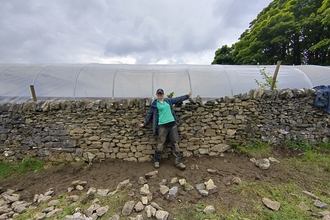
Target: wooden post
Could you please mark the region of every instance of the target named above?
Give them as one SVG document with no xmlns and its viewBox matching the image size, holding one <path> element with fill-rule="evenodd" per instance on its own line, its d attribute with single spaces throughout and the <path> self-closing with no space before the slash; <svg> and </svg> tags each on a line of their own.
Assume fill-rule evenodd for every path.
<svg viewBox="0 0 330 220">
<path fill-rule="evenodd" d="M 277 61 L 277 65 L 274 73 L 272 82 L 271 86 L 271 90 L 274 90 L 275 85 L 277 78 L 279 70 L 281 63 L 281 61 Z"/>
<path fill-rule="evenodd" d="M 34 85 L 30 85 L 30 89 L 33 100 L 35 103 L 37 100 L 36 95 L 34 87 Z"/>
</svg>

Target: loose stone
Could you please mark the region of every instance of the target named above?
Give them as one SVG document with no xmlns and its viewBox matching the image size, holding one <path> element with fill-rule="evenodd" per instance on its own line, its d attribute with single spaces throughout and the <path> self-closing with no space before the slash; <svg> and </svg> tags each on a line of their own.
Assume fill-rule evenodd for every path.
<svg viewBox="0 0 330 220">
<path fill-rule="evenodd" d="M 142 202 L 139 201 L 134 207 L 134 209 L 136 212 L 140 212 L 140 211 L 144 210 L 144 204 L 143 206 Z"/>
<path fill-rule="evenodd" d="M 327 204 L 319 200 L 315 200 L 314 205 L 319 208 L 323 209 L 327 208 Z"/>
<path fill-rule="evenodd" d="M 97 192 L 98 195 L 103 196 L 107 196 L 108 192 L 109 194 L 109 189 L 98 189 Z"/>
<path fill-rule="evenodd" d="M 255 165 L 262 169 L 269 169 L 270 165 L 270 163 L 268 159 L 260 159 L 258 160 L 257 160 L 255 164 L 257 164 Z"/>
<path fill-rule="evenodd" d="M 208 207 L 207 205 L 203 211 L 205 214 L 210 214 L 215 212 L 215 210 L 214 206 L 210 205 Z"/>
<path fill-rule="evenodd" d="M 138 182 L 140 185 L 143 185 L 147 183 L 147 180 L 143 177 L 139 177 Z"/>
<path fill-rule="evenodd" d="M 178 192 L 178 188 L 179 187 L 175 186 L 173 187 L 169 190 L 169 194 L 170 196 L 174 196 L 174 198 L 177 194 Z"/>
<path fill-rule="evenodd" d="M 104 215 L 104 214 L 108 212 L 109 208 L 109 206 L 103 206 L 105 207 L 101 207 L 96 210 L 97 216 L 100 217 Z"/>
<path fill-rule="evenodd" d="M 130 202 L 126 202 L 122 210 L 122 215 L 127 216 L 128 216 L 132 213 L 135 203 L 134 201 L 128 201 Z"/>
<path fill-rule="evenodd" d="M 169 215 L 169 213 L 167 211 L 159 210 L 156 212 L 156 219 L 159 220 L 167 220 L 167 219 Z"/>
<path fill-rule="evenodd" d="M 169 192 L 169 187 L 162 185 L 161 184 L 160 189 L 161 194 L 163 194 L 163 195 Z"/>
<path fill-rule="evenodd" d="M 145 174 L 146 179 L 149 179 L 156 178 L 158 173 L 158 170 L 154 171 L 153 171 Z"/>
<path fill-rule="evenodd" d="M 265 206 L 272 210 L 277 211 L 280 209 L 280 203 L 275 201 L 273 201 L 267 198 L 263 198 L 262 200 Z"/>
</svg>

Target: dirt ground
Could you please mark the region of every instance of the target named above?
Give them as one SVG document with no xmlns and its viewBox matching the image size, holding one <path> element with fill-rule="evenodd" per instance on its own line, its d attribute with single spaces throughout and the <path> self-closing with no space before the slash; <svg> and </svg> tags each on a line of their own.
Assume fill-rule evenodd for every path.
<svg viewBox="0 0 330 220">
<path fill-rule="evenodd" d="M 270 170 L 262 170 L 249 161 L 249 157 L 244 155 L 231 152 L 227 152 L 222 156 L 217 156 L 213 157 L 207 156 L 183 158 L 187 168 L 183 171 L 177 169 L 174 165 L 174 157 L 172 156 L 162 161 L 157 178 L 148 180 L 148 184 L 153 195 L 153 201 L 164 207 L 165 211 L 174 211 L 181 207 L 191 204 L 195 204 L 202 200 L 207 203 L 208 199 L 218 197 L 224 207 L 230 208 L 234 203 L 243 208 L 248 208 L 248 201 L 240 200 L 230 190 L 233 186 L 232 177 L 238 177 L 243 181 L 277 182 L 294 181 L 295 177 L 308 186 L 311 179 L 308 175 L 300 175 L 296 177 L 281 163 L 272 163 Z M 0 180 L 0 188 L 5 189 L 13 189 L 18 190 L 22 200 L 28 201 L 32 201 L 35 194 L 44 194 L 48 189 L 52 188 L 55 192 L 55 196 L 66 192 L 72 181 L 79 180 L 87 181 L 87 188 L 92 187 L 114 190 L 119 183 L 127 179 L 133 184 L 132 190 L 136 189 L 133 198 L 137 201 L 140 197 L 138 189 L 142 186 L 138 184 L 138 178 L 151 171 L 155 170 L 152 162 L 139 163 L 133 162 L 127 162 L 116 160 L 106 160 L 101 162 L 95 162 L 91 165 L 71 165 L 53 166 L 42 171 L 34 173 L 30 173 L 10 179 Z M 219 189 L 219 193 L 206 197 L 202 197 L 196 190 L 188 191 L 180 190 L 177 197 L 168 199 L 159 192 L 159 183 L 164 179 L 170 182 L 173 177 L 184 178 L 192 185 L 198 184 L 212 179 Z M 299 157 L 299 152 L 289 151 L 283 148 L 277 148 L 273 153 L 274 157 L 279 160 L 289 157 Z M 217 171 L 214 173 L 209 173 L 206 169 L 212 169 Z"/>
</svg>

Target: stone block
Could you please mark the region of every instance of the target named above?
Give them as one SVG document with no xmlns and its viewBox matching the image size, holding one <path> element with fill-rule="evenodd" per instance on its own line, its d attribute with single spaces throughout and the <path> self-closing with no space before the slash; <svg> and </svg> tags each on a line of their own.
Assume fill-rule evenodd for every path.
<svg viewBox="0 0 330 220">
<path fill-rule="evenodd" d="M 90 139 L 88 140 L 93 141 L 97 141 L 101 138 L 98 136 L 92 136 L 88 138 Z"/>
<path fill-rule="evenodd" d="M 153 155 L 154 154 L 154 150 L 145 150 L 141 152 L 144 154 L 147 155 Z"/>
<path fill-rule="evenodd" d="M 209 153 L 209 149 L 200 148 L 199 150 L 198 148 L 199 153 L 203 155 L 208 155 Z"/>
<path fill-rule="evenodd" d="M 142 156 L 144 157 L 139 157 L 138 160 L 138 162 L 145 162 L 153 160 L 152 159 L 152 157 L 150 156 Z"/>
<path fill-rule="evenodd" d="M 204 136 L 212 136 L 210 137 L 215 136 L 216 136 L 216 133 L 214 129 L 207 129 L 204 134 L 206 135 Z"/>
<path fill-rule="evenodd" d="M 116 157 L 119 159 L 127 158 L 128 157 L 127 153 L 124 153 L 120 152 L 116 154 Z"/>
<path fill-rule="evenodd" d="M 74 148 L 76 146 L 76 142 L 72 140 L 66 140 L 62 142 L 62 146 L 66 148 Z"/>
<path fill-rule="evenodd" d="M 191 151 L 199 149 L 201 147 L 198 145 L 191 145 L 187 147 L 187 150 Z"/>
<path fill-rule="evenodd" d="M 70 131 L 71 136 L 73 134 L 83 134 L 84 133 L 84 129 L 82 128 L 74 128 L 74 129 Z"/>
<path fill-rule="evenodd" d="M 228 150 L 229 148 L 230 150 L 230 146 L 226 144 L 220 144 L 216 145 L 210 148 L 211 151 L 216 151 L 214 152 L 222 153 Z"/>
<path fill-rule="evenodd" d="M 105 159 L 105 153 L 101 152 L 95 154 L 97 159 Z"/>
<path fill-rule="evenodd" d="M 102 142 L 98 142 L 94 141 L 96 142 L 92 142 L 89 147 L 91 148 L 100 149 L 102 148 Z"/>
<path fill-rule="evenodd" d="M 123 158 L 124 161 L 135 162 L 137 162 L 137 158 L 133 157 L 129 157 L 127 158 Z"/>
<path fill-rule="evenodd" d="M 0 140 L 4 141 L 7 140 L 8 135 L 6 134 L 1 134 L 0 136 Z"/>
</svg>

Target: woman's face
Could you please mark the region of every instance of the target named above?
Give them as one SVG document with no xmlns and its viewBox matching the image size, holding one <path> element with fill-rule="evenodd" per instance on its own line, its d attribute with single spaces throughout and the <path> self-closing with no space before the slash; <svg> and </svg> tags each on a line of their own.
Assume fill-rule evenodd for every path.
<svg viewBox="0 0 330 220">
<path fill-rule="evenodd" d="M 160 100 L 164 98 L 164 94 L 160 93 L 155 94 L 157 95 L 157 99 L 161 99 Z"/>
</svg>

